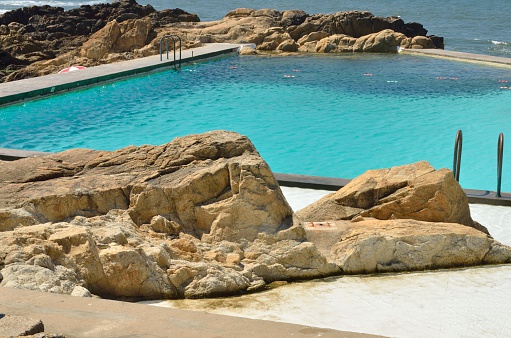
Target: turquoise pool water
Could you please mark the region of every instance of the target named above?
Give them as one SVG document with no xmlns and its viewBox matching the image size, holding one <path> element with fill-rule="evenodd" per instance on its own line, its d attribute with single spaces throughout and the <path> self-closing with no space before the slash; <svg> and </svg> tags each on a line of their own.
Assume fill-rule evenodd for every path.
<svg viewBox="0 0 511 338">
<path fill-rule="evenodd" d="M 180 71 L 171 70 L 0 109 L 0 147 L 45 151 L 57 151 L 78 147 L 112 150 L 129 145 L 165 143 L 178 136 L 218 129 L 233 130 L 249 136 L 274 171 L 279 172 L 349 178 L 357 176 L 367 170 L 426 160 L 437 168 L 452 167 L 453 148 L 456 131 L 462 128 L 464 139 L 460 183 L 466 188 L 495 190 L 497 141 L 500 132 L 510 136 L 511 98 L 511 70 L 507 69 L 412 55 L 365 55 L 351 54 L 330 56 L 264 57 L 232 57 L 187 67 Z M 505 147 L 503 191 L 511 191 L 511 173 L 508 169 L 509 147 Z"/>
</svg>

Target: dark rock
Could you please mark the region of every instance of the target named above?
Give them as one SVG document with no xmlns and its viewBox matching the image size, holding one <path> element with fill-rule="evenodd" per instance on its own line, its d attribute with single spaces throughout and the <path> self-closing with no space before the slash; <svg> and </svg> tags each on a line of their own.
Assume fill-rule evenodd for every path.
<svg viewBox="0 0 511 338">
<path fill-rule="evenodd" d="M 174 9 L 166 9 L 156 12 L 152 13 L 150 16 L 152 20 L 153 27 L 162 27 L 172 23 L 181 22 L 200 22 L 199 18 L 196 14 L 192 14 L 188 13 L 181 9 L 178 8 Z"/>
<path fill-rule="evenodd" d="M 4 68 L 5 67 L 11 65 L 20 65 L 24 64 L 24 62 L 14 57 L 8 52 L 4 50 L 0 50 L 0 67 Z"/>
<path fill-rule="evenodd" d="M 297 26 L 303 23 L 308 16 L 309 15 L 305 12 L 301 10 L 287 10 L 289 11 L 284 11 L 282 14 L 281 25 L 284 27 L 293 26 Z"/>
<path fill-rule="evenodd" d="M 432 41 L 434 44 L 436 48 L 440 49 L 444 49 L 444 38 L 439 36 L 431 35 L 432 36 L 428 36 Z"/>
<path fill-rule="evenodd" d="M 188 13 L 180 9 L 169 9 L 157 12 L 151 5 L 140 5 L 134 0 L 121 0 L 116 2 L 90 5 L 85 5 L 66 11 L 62 7 L 40 6 L 26 7 L 7 12 L 0 16 L 0 24 L 2 31 L 0 38 L 0 49 L 2 53 L 0 57 L 0 71 L 9 64 L 22 65 L 56 57 L 77 48 L 87 40 L 89 36 L 103 28 L 109 22 L 115 20 L 119 22 L 146 17 L 150 17 L 153 24 L 153 28 L 176 22 L 191 21 L 196 22 L 200 21 L 197 15 Z M 31 72 L 14 75 L 4 71 L 0 75 L 0 82 L 10 79 L 18 79 L 30 76 Z M 153 29 L 149 35 L 157 36 Z M 16 32 L 13 37 L 11 32 Z"/>
<path fill-rule="evenodd" d="M 426 36 L 428 31 L 424 28 L 422 24 L 414 22 L 409 22 L 411 23 L 406 23 L 403 28 L 403 31 L 400 31 L 408 37 L 422 36 Z"/>
<path fill-rule="evenodd" d="M 137 19 L 141 18 L 136 14 L 132 13 L 124 13 L 117 17 L 116 20 L 118 22 L 122 22 L 131 19 Z"/>
<path fill-rule="evenodd" d="M 7 25 L 12 22 L 17 22 L 26 25 L 31 17 L 38 16 L 54 15 L 55 16 L 60 15 L 65 10 L 60 7 L 52 7 L 48 5 L 43 6 L 37 6 L 25 7 L 4 13 L 3 15 L 0 15 L 0 24 Z"/>
</svg>

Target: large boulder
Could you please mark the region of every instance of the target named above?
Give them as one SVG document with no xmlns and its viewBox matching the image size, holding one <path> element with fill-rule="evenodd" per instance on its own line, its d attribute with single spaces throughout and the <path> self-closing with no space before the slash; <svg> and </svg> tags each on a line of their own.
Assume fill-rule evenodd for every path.
<svg viewBox="0 0 511 338">
<path fill-rule="evenodd" d="M 274 281 L 321 277 L 339 273 L 364 273 L 418 270 L 511 262 L 511 248 L 495 241 L 472 221 L 465 195 L 449 170 L 435 170 L 426 162 L 367 172 L 337 192 L 298 212 L 304 223 L 299 220 L 287 203 L 272 172 L 248 139 L 236 133 L 216 131 L 177 139 L 165 145 L 129 147 L 112 152 L 76 149 L 50 155 L 3 163 L 0 167 L 0 286 L 31 289 L 83 296 L 97 295 L 114 298 L 161 298 L 204 297 L 237 293 L 258 289 Z"/>
<path fill-rule="evenodd" d="M 370 170 L 359 176 L 337 192 L 326 196 L 320 200 L 301 210 L 297 214 L 305 221 L 342 220 L 340 219 L 350 220 L 359 215 L 365 217 L 371 217 L 384 220 L 393 219 L 412 219 L 431 222 L 457 223 L 473 227 L 478 227 L 471 218 L 467 197 L 460 185 L 455 180 L 451 170 L 445 169 L 436 170 L 428 163 L 424 161 L 412 164 L 377 170 Z"/>
<path fill-rule="evenodd" d="M 511 262 L 511 248 L 504 246 L 478 230 L 454 223 L 426 222 L 414 220 L 379 220 L 368 218 L 357 222 L 346 222 L 347 229 L 342 235 L 338 242 L 331 247 L 329 255 L 330 259 L 334 260 L 344 273 L 354 274 L 365 273 L 394 272 L 460 267 L 479 265 Z"/>
<path fill-rule="evenodd" d="M 396 32 L 390 29 L 386 29 L 376 33 L 372 33 L 358 38 L 353 46 L 353 51 L 357 52 L 386 53 L 397 52 L 402 43 L 406 38 L 404 34 Z"/>
<path fill-rule="evenodd" d="M 449 169 L 436 170 L 425 161 L 412 164 L 394 167 L 387 169 L 371 170 L 354 179 L 344 187 L 297 212 L 298 217 L 305 222 L 307 237 L 329 261 L 334 262 L 345 273 L 364 273 L 409 271 L 489 264 L 511 263 L 511 248 L 496 241 L 489 235 L 487 229 L 471 219 L 467 197 Z"/>
<path fill-rule="evenodd" d="M 3 163 L 0 167 L 0 258 L 0 286 L 19 287 L 66 293 L 87 289 L 95 294 L 110 297 L 160 298 L 197 297 L 236 293 L 261 287 L 272 281 L 324 276 L 338 272 L 338 268 L 319 253 L 314 246 L 306 241 L 305 232 L 286 201 L 272 172 L 247 138 L 235 133 L 218 131 L 180 138 L 161 146 L 128 147 L 114 152 L 77 149 L 51 155 Z M 28 278 L 32 273 L 40 278 Z"/>
<path fill-rule="evenodd" d="M 144 19 L 130 19 L 119 23 L 116 21 L 111 21 L 103 28 L 91 36 L 90 39 L 83 44 L 80 55 L 95 60 L 99 60 L 104 58 L 108 53 L 115 52 L 119 53 L 132 51 L 145 45 L 149 33 L 151 29 L 151 21 L 148 17 Z"/>
</svg>

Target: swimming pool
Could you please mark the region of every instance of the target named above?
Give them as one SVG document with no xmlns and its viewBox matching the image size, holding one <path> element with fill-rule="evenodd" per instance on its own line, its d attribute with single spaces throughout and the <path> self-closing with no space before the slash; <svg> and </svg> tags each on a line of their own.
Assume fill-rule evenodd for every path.
<svg viewBox="0 0 511 338">
<path fill-rule="evenodd" d="M 57 151 L 78 147 L 112 150 L 129 145 L 165 143 L 177 136 L 217 129 L 237 131 L 248 136 L 275 172 L 351 178 L 367 170 L 426 160 L 437 168 L 452 166 L 453 148 L 456 131 L 462 128 L 464 137 L 460 182 L 464 188 L 496 190 L 497 141 L 500 131 L 510 136 L 511 96 L 511 70 L 413 55 L 384 55 L 350 54 L 343 55 L 231 57 L 187 67 L 178 72 L 170 70 L 0 109 L 0 147 L 44 151 Z M 511 175 L 505 170 L 509 151 L 505 146 L 504 169 L 502 191 L 511 191 Z"/>
</svg>

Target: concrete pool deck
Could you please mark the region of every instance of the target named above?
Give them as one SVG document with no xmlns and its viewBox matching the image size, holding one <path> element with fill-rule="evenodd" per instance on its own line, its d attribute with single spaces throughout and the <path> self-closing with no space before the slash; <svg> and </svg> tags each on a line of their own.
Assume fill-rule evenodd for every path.
<svg viewBox="0 0 511 338">
<path fill-rule="evenodd" d="M 2 326 L 2 315 L 26 317 L 35 321 L 41 320 L 44 325 L 44 332 L 50 334 L 61 334 L 68 338 L 77 337 L 223 337 L 320 337 L 340 337 L 353 338 L 378 337 L 374 335 L 348 332 L 331 329 L 262 320 L 250 319 L 209 313 L 202 311 L 195 311 L 164 308 L 141 304 L 93 298 L 85 298 L 66 295 L 0 287 L 0 336 L 8 337 L 21 335 L 26 329 L 22 320 L 18 325 Z"/>
<path fill-rule="evenodd" d="M 168 60 L 166 51 L 161 55 L 162 59 L 157 55 L 101 65 L 67 73 L 48 75 L 4 83 L 0 83 L 0 106 L 17 102 L 28 99 L 32 99 L 44 96 L 110 81 L 121 78 L 145 73 L 156 70 L 162 70 L 171 68 L 181 64 L 191 63 L 197 61 L 236 53 L 240 48 L 250 44 L 211 43 L 195 48 L 182 50 L 181 55 L 181 62 L 179 62 L 179 51 L 176 52 L 176 60 L 174 60 L 174 53 L 170 50 Z"/>
<path fill-rule="evenodd" d="M 464 61 L 481 63 L 485 63 L 494 65 L 507 66 L 511 66 L 511 58 L 501 57 L 486 55 L 463 52 L 453 51 L 438 49 L 401 49 L 399 53 L 404 53 L 417 54 L 426 56 L 448 58 L 460 61 Z"/>
</svg>

